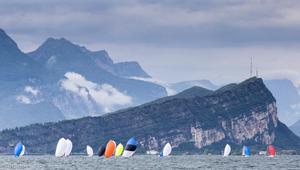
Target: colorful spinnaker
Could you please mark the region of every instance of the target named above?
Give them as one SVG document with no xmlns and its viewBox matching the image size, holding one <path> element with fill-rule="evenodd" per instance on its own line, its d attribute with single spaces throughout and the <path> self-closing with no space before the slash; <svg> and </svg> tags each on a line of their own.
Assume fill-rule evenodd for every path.
<svg viewBox="0 0 300 170">
<path fill-rule="evenodd" d="M 225 157 L 229 156 L 231 152 L 231 148 L 229 144 L 226 144 L 225 149 L 224 147 L 224 152 L 223 156 Z"/>
<path fill-rule="evenodd" d="M 269 145 L 268 148 L 268 153 L 269 157 L 275 157 L 276 153 L 275 147 L 273 145 Z"/>
<path fill-rule="evenodd" d="M 122 155 L 124 157 L 129 157 L 133 156 L 137 148 L 137 140 L 136 142 L 135 137 L 134 139 L 133 137 L 129 139 L 125 147 L 125 149 Z"/>
<path fill-rule="evenodd" d="M 162 157 L 166 156 L 169 156 L 171 154 L 172 150 L 171 144 L 169 143 L 167 143 L 164 147 L 162 153 L 161 151 L 160 156 L 164 156 Z"/>
<path fill-rule="evenodd" d="M 121 143 L 117 145 L 115 153 L 115 157 L 120 157 L 122 154 L 124 150 L 124 147 Z"/>
<path fill-rule="evenodd" d="M 22 146 L 22 152 L 20 153 L 20 157 L 25 155 L 26 149 L 26 148 L 23 144 Z"/>
<path fill-rule="evenodd" d="M 23 146 L 21 142 L 17 143 L 16 147 L 15 145 L 14 153 L 16 157 L 19 157 L 23 149 Z"/>
<path fill-rule="evenodd" d="M 110 140 L 107 144 L 106 147 L 105 154 L 104 154 L 106 158 L 108 158 L 112 157 L 115 151 L 116 147 L 116 142 L 114 140 Z"/>
<path fill-rule="evenodd" d="M 106 146 L 102 145 L 101 145 L 98 150 L 98 155 L 99 157 L 104 156 L 106 148 Z"/>
<path fill-rule="evenodd" d="M 61 157 L 65 155 L 66 148 L 67 144 L 65 138 L 63 138 L 59 139 L 59 140 L 56 147 L 55 156 L 57 157 Z"/>
<path fill-rule="evenodd" d="M 251 155 L 251 151 L 249 147 L 247 146 L 246 145 L 244 150 L 245 154 L 244 156 L 246 157 L 249 157 Z"/>
<path fill-rule="evenodd" d="M 94 153 L 93 150 L 91 146 L 87 145 L 86 148 L 87 155 L 88 157 L 92 157 Z"/>
<path fill-rule="evenodd" d="M 70 139 L 67 139 L 66 142 L 65 154 L 63 155 L 66 157 L 70 156 L 70 155 L 72 151 L 73 145 Z"/>
</svg>

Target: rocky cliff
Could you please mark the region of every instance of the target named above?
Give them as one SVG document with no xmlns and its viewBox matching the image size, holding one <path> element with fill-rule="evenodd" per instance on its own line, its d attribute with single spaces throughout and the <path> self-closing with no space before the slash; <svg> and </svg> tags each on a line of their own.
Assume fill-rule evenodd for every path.
<svg viewBox="0 0 300 170">
<path fill-rule="evenodd" d="M 277 115 L 276 101 L 261 79 L 256 78 L 252 78 L 233 86 L 229 86 L 203 96 L 195 96 L 183 98 L 173 98 L 159 102 L 155 102 L 105 115 L 100 117 L 89 117 L 76 120 L 63 121 L 58 123 L 37 124 L 21 128 L 10 130 L 5 130 L 0 133 L 0 152 L 12 152 L 14 144 L 20 141 L 27 145 L 28 153 L 54 153 L 56 142 L 61 137 L 70 138 L 73 142 L 75 152 L 83 152 L 87 144 L 92 145 L 95 149 L 101 144 L 112 138 L 119 142 L 125 143 L 129 137 L 135 136 L 139 142 L 139 151 L 142 152 L 148 150 L 160 150 L 165 143 L 170 142 L 177 152 L 204 152 L 206 151 L 218 153 L 225 143 L 230 143 L 235 148 L 239 150 L 241 145 L 246 144 L 259 149 L 264 148 L 269 144 L 273 144 L 279 149 L 295 149 L 300 148 L 300 139 L 295 135 L 283 124 L 278 120 Z"/>
</svg>

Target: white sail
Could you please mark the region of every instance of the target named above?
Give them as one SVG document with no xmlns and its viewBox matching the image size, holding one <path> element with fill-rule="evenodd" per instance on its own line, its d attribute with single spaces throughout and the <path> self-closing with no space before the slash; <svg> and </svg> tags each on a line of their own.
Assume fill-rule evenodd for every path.
<svg viewBox="0 0 300 170">
<path fill-rule="evenodd" d="M 246 147 L 244 146 L 243 145 L 242 152 L 242 156 L 245 156 L 245 151 Z"/>
<path fill-rule="evenodd" d="M 164 146 L 163 151 L 163 156 L 169 156 L 171 154 L 172 150 L 171 144 L 169 143 L 168 143 Z"/>
<path fill-rule="evenodd" d="M 20 153 L 20 157 L 25 155 L 26 148 L 23 144 L 22 147 L 22 152 Z"/>
<path fill-rule="evenodd" d="M 92 147 L 88 145 L 86 146 L 87 156 L 92 157 L 94 153 Z"/>
<path fill-rule="evenodd" d="M 64 156 L 66 148 L 66 140 L 63 138 L 62 138 L 58 141 L 55 154 L 56 157 L 60 157 Z"/>
<path fill-rule="evenodd" d="M 65 155 L 66 157 L 70 155 L 72 151 L 72 147 L 73 147 L 71 140 L 67 139 L 66 141 L 66 145 L 64 157 Z"/>
<path fill-rule="evenodd" d="M 226 144 L 224 151 L 224 155 L 222 156 L 226 157 L 230 155 L 231 149 L 230 145 Z"/>
</svg>

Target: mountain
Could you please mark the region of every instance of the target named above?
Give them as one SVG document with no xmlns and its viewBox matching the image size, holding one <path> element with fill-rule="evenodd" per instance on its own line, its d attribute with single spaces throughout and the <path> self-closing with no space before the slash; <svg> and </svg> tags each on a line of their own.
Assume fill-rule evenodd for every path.
<svg viewBox="0 0 300 170">
<path fill-rule="evenodd" d="M 300 99 L 299 90 L 290 80 L 286 79 L 267 79 L 269 80 L 264 80 L 264 83 L 274 96 L 276 100 L 278 109 L 278 116 L 280 120 L 289 126 L 295 123 L 295 121 L 296 121 L 300 119 L 300 115 L 297 113 L 300 113 Z M 198 80 L 194 81 L 188 81 L 171 84 L 169 88 L 170 88 L 176 91 L 177 93 L 192 87 L 195 85 L 198 86 L 203 87 L 210 90 L 215 90 L 217 89 L 220 91 L 232 88 L 236 85 L 236 83 L 232 83 L 224 86 L 223 87 L 216 85 L 212 84 L 209 80 Z M 218 87 L 222 88 L 218 89 Z"/>
<path fill-rule="evenodd" d="M 64 114 L 68 119 L 72 119 L 90 115 L 90 116 L 94 116 L 126 107 L 141 104 L 167 95 L 164 87 L 153 83 L 130 79 L 129 77 L 138 76 L 150 77 L 140 66 L 137 62 L 129 62 L 117 63 L 115 64 L 106 51 L 91 51 L 84 47 L 74 44 L 63 38 L 57 39 L 49 38 L 36 50 L 27 54 L 33 59 L 42 65 L 50 71 L 59 75 L 61 84 L 59 88 L 62 89 L 57 95 L 53 96 L 54 103 Z M 84 103 L 84 105 L 80 105 L 80 103 Z"/>
<path fill-rule="evenodd" d="M 61 120 L 79 118 L 87 116 L 97 116 L 120 109 L 141 104 L 167 95 L 164 87 L 153 83 L 130 79 L 129 77 L 137 76 L 146 78 L 150 77 L 141 67 L 137 62 L 132 62 L 114 63 L 106 51 L 102 50 L 98 51 L 91 51 L 84 47 L 75 44 L 63 38 L 57 39 L 49 38 L 36 50 L 27 54 L 23 53 L 16 44 L 4 31 L 0 29 L 0 116 L 0 129 L 22 126 L 34 123 L 52 122 Z"/>
<path fill-rule="evenodd" d="M 114 72 L 118 75 L 122 77 L 138 77 L 147 78 L 151 78 L 142 68 L 138 63 L 133 61 L 134 62 L 122 62 L 114 64 Z"/>
<path fill-rule="evenodd" d="M 57 39 L 53 38 L 48 38 L 38 49 L 32 52 L 28 53 L 29 56 L 47 68 L 56 72 L 63 75 L 64 74 L 71 71 L 80 73 L 85 74 L 89 76 L 88 78 L 94 79 L 98 76 L 94 72 L 101 74 L 102 79 L 107 79 L 107 77 L 111 78 L 111 76 L 124 77 L 130 77 L 137 76 L 146 78 L 150 77 L 141 67 L 137 62 L 126 62 L 118 63 L 114 64 L 113 60 L 109 57 L 108 53 L 104 50 L 96 51 L 91 51 L 84 47 L 72 43 L 64 38 Z"/>
<path fill-rule="evenodd" d="M 266 80 L 264 81 L 266 85 L 270 90 L 276 99 L 277 101 L 278 111 L 278 115 L 279 119 L 288 125 L 292 125 L 296 121 L 300 119 L 300 115 L 297 113 L 300 113 L 300 96 L 297 88 L 290 80 L 286 79 L 274 79 L 272 80 Z"/>
<path fill-rule="evenodd" d="M 193 80 L 189 81 L 184 81 L 176 83 L 174 83 L 170 84 L 170 88 L 176 91 L 177 92 L 181 92 L 192 87 L 197 86 L 205 88 L 211 90 L 215 90 L 219 88 L 220 87 L 216 85 L 211 82 L 212 81 L 206 80 Z"/>
<path fill-rule="evenodd" d="M 265 149 L 268 144 L 274 144 L 279 151 L 283 149 L 296 149 L 299 153 L 300 143 L 300 138 L 295 135 L 282 123 L 278 119 L 275 99 L 271 93 L 266 87 L 261 79 L 255 78 L 251 78 L 228 89 L 214 92 L 203 96 L 192 96 L 181 98 L 176 98 L 157 103 L 148 104 L 119 111 L 99 117 L 88 117 L 75 120 L 69 120 L 56 123 L 37 124 L 11 130 L 5 130 L 0 133 L 0 153 L 11 153 L 13 149 L 14 144 L 20 140 L 28 147 L 28 153 L 54 153 L 56 143 L 60 137 L 70 138 L 74 144 L 74 152 L 84 152 L 87 144 L 91 145 L 95 148 L 111 139 L 124 143 L 131 137 L 135 136 L 139 144 L 138 152 L 143 152 L 147 150 L 160 150 L 168 141 L 172 144 L 175 152 L 188 153 L 220 153 L 226 143 L 231 143 L 234 152 L 240 151 L 243 144 L 251 146 L 252 150 L 256 152 L 261 149 Z"/>
<path fill-rule="evenodd" d="M 299 120 L 291 126 L 290 125 L 290 129 L 297 135 L 300 136 L 300 120 Z"/>
<path fill-rule="evenodd" d="M 4 31 L 0 29 L 0 94 L 0 129 L 18 126 L 23 126 L 32 123 L 55 121 L 64 119 L 63 114 L 50 102 L 44 98 L 45 93 L 41 93 L 41 89 L 47 89 L 47 84 L 51 84 L 52 78 L 46 79 L 43 77 L 52 77 L 50 73 L 39 64 L 30 58 L 19 49 L 17 45 Z"/>
</svg>

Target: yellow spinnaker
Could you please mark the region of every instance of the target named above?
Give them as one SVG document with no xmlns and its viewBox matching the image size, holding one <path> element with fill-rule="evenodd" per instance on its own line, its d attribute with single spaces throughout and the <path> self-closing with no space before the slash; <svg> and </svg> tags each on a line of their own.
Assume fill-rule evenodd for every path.
<svg viewBox="0 0 300 170">
<path fill-rule="evenodd" d="M 120 143 L 121 144 L 118 144 L 116 149 L 115 156 L 116 157 L 117 157 L 121 156 L 124 150 L 124 146 Z"/>
</svg>

